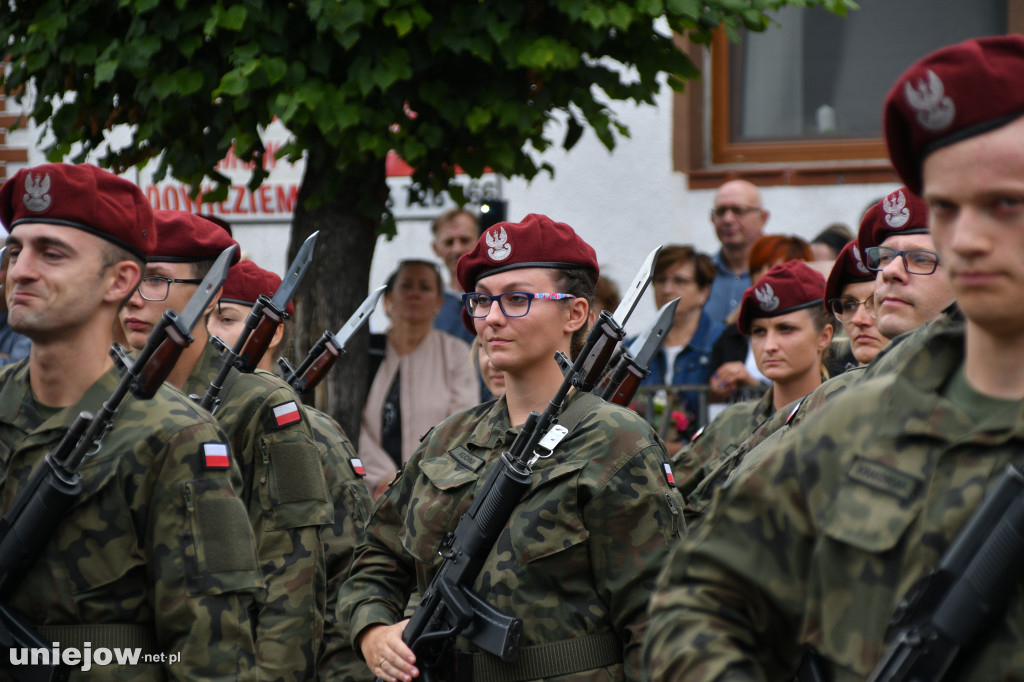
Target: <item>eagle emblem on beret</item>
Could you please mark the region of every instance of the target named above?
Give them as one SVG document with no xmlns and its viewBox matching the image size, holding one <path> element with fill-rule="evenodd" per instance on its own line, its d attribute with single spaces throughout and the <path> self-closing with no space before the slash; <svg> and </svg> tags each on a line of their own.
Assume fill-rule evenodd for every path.
<svg viewBox="0 0 1024 682">
<path fill-rule="evenodd" d="M 41 177 L 32 175 L 30 172 L 26 177 L 25 186 L 25 193 L 23 199 L 24 204 L 27 210 L 34 212 L 42 212 L 47 210 L 52 205 L 52 198 L 48 193 L 50 189 L 51 183 L 50 177 L 48 173 Z"/>
<path fill-rule="evenodd" d="M 508 242 L 508 238 L 503 226 L 496 230 L 492 230 L 484 234 L 488 249 L 487 254 L 493 261 L 502 261 L 506 259 L 511 255 L 512 247 Z"/>
<path fill-rule="evenodd" d="M 779 298 L 775 294 L 771 285 L 767 283 L 757 288 L 754 292 L 762 311 L 767 312 L 771 312 L 777 309 L 780 304 Z"/>
<path fill-rule="evenodd" d="M 904 85 L 904 95 L 907 102 L 916 112 L 916 117 L 921 126 L 930 131 L 937 132 L 947 128 L 953 121 L 955 114 L 955 106 L 951 98 L 945 95 L 943 82 L 934 71 L 928 70 L 926 74 L 927 81 L 921 78 L 914 84 L 909 79 Z"/>
<path fill-rule="evenodd" d="M 851 250 L 855 261 L 855 269 L 859 272 L 865 275 L 870 275 L 871 273 L 864 264 L 859 246 L 855 245 Z"/>
<path fill-rule="evenodd" d="M 886 224 L 895 229 L 903 227 L 910 219 L 910 212 L 906 205 L 906 198 L 902 191 L 898 191 L 882 199 L 882 207 L 886 214 L 885 219 Z"/>
</svg>

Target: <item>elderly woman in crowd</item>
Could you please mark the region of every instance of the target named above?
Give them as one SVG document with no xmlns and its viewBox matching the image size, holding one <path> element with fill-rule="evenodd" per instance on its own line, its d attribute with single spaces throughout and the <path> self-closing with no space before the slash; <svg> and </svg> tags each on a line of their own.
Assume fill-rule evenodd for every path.
<svg viewBox="0 0 1024 682">
<path fill-rule="evenodd" d="M 473 367 L 466 361 L 470 348 L 464 341 L 432 327 L 434 317 L 442 305 L 442 278 L 436 266 L 429 261 L 407 260 L 402 262 L 387 280 L 383 305 L 392 325 L 385 334 L 371 339 L 371 367 L 377 363 L 363 412 L 358 452 L 366 470 L 365 484 L 373 495 L 379 494 L 417 447 L 421 438 L 432 427 L 451 414 L 480 403 L 479 383 Z"/>
</svg>

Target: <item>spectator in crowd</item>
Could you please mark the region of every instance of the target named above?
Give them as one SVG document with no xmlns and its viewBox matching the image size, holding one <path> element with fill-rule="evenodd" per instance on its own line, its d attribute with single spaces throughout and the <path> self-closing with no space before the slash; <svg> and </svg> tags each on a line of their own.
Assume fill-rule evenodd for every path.
<svg viewBox="0 0 1024 682">
<path fill-rule="evenodd" d="M 889 341 L 877 328 L 874 297 L 876 274 L 866 266 L 863 255 L 855 239 L 844 246 L 836 259 L 826 284 L 825 294 L 828 307 L 846 331 L 851 353 L 859 365 L 867 365 Z"/>
<path fill-rule="evenodd" d="M 443 263 L 448 275 L 448 287 L 442 291 L 443 303 L 433 322 L 435 328 L 471 343 L 473 339 L 473 333 L 463 324 L 462 317 L 463 306 L 461 296 L 462 292 L 456 274 L 456 266 L 460 257 L 472 249 L 480 234 L 477 217 L 472 213 L 463 209 L 455 208 L 444 212 L 431 223 L 433 238 L 431 245 L 435 254 Z"/>
<path fill-rule="evenodd" d="M 442 279 L 438 268 L 429 261 L 407 260 L 400 263 L 387 280 L 384 307 L 391 324 L 386 334 L 371 336 L 371 366 L 376 364 L 363 413 L 358 452 L 366 470 L 366 484 L 371 494 L 378 495 L 412 454 L 428 430 L 449 415 L 480 403 L 480 385 L 475 368 L 468 362 L 469 346 L 466 342 L 434 328 L 433 319 L 442 304 Z"/>
<path fill-rule="evenodd" d="M 742 401 L 760 394 L 769 382 L 759 371 L 750 348 L 748 337 L 741 333 L 735 323 L 739 308 L 727 321 L 728 325 L 714 345 L 711 360 L 711 391 L 710 398 L 713 402 Z M 813 261 L 813 253 L 809 244 L 799 236 L 767 235 L 758 239 L 750 249 L 748 268 L 756 281 L 773 266 L 790 260 Z"/>
<path fill-rule="evenodd" d="M 649 365 L 650 374 L 641 385 L 707 384 L 711 370 L 711 349 L 725 328 L 725 324 L 710 317 L 704 309 L 716 272 L 714 263 L 710 257 L 695 250 L 692 246 L 671 244 L 662 248 L 655 263 L 652 286 L 656 306 L 660 308 L 670 301 L 679 298 L 672 326 L 666 335 L 661 348 Z M 681 394 L 679 404 L 671 403 L 685 414 L 685 423 L 696 426 L 700 394 L 694 390 Z M 690 436 L 688 429 L 665 437 L 672 443 L 667 447 L 670 453 L 678 449 L 677 442 Z"/>
<path fill-rule="evenodd" d="M 742 442 L 782 407 L 808 394 L 828 378 L 823 359 L 833 335 L 832 317 L 824 305 L 825 281 L 820 273 L 799 260 L 790 260 L 772 267 L 744 295 L 737 324 L 741 332 L 748 336 L 758 369 L 772 382 L 770 388 L 759 400 L 739 403 L 726 408 L 704 429 L 696 435 L 674 466 L 677 480 L 685 492 L 717 467 L 731 451 L 733 446 Z"/>
<path fill-rule="evenodd" d="M 2 250 L 2 260 L 0 260 L 0 292 L 4 293 L 0 297 L 0 366 L 13 363 L 28 356 L 31 348 L 31 342 L 29 338 L 14 331 L 8 324 L 8 307 L 6 297 L 6 283 L 9 258 L 6 248 Z"/>
<path fill-rule="evenodd" d="M 810 243 L 813 253 L 813 261 L 835 261 L 844 246 L 855 239 L 855 235 L 845 223 L 832 223 L 822 230 Z"/>
<path fill-rule="evenodd" d="M 750 250 L 762 234 L 770 213 L 763 207 L 759 189 L 746 180 L 732 180 L 722 184 L 716 193 L 710 216 L 722 249 L 713 257 L 716 269 L 716 276 L 705 307 L 711 319 L 724 322 L 729 314 L 738 306 L 743 293 L 751 285 L 751 273 L 749 269 Z"/>
</svg>

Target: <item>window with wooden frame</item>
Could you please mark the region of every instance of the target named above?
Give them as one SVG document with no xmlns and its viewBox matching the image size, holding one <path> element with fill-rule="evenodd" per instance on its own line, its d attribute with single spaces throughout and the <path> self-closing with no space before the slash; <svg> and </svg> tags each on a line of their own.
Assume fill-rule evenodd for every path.
<svg viewBox="0 0 1024 682">
<path fill-rule="evenodd" d="M 909 65 L 934 49 L 973 37 L 1004 34 L 1024 27 L 1024 0 L 859 0 L 860 8 L 841 18 L 818 8 L 785 8 L 777 14 L 777 24 L 764 33 L 742 33 L 738 42 L 731 42 L 722 31 L 715 37 L 709 53 L 690 52 L 705 64 L 703 89 L 697 82 L 676 103 L 676 168 L 691 173 L 691 187 L 715 186 L 727 177 L 747 177 L 761 184 L 832 184 L 838 182 L 883 182 L 893 179 L 881 133 L 882 104 L 892 84 Z"/>
</svg>

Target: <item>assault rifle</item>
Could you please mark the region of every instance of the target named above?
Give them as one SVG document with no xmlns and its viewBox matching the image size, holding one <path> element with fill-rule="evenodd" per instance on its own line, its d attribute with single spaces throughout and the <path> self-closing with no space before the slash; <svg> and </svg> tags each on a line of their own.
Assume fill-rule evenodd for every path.
<svg viewBox="0 0 1024 682">
<path fill-rule="evenodd" d="M 344 351 L 348 342 L 369 318 L 387 287 L 382 286 L 371 292 L 348 320 L 335 335 L 326 330 L 296 369 L 283 356 L 277 360 L 284 379 L 297 393 L 302 394 L 312 391 L 324 377 L 333 364 Z"/>
<path fill-rule="evenodd" d="M 424 681 L 431 682 L 435 668 L 446 647 L 460 634 L 484 650 L 508 662 L 517 658 L 522 628 L 521 620 L 498 611 L 471 589 L 494 545 L 522 498 L 533 482 L 532 469 L 537 460 L 549 456 L 569 431 L 555 421 L 570 388 L 588 392 L 604 371 L 614 349 L 624 335 L 623 326 L 650 280 L 659 247 L 650 254 L 614 315 L 603 310 L 590 332 L 583 348 L 573 363 L 560 351 L 554 355 L 564 374 L 564 380 L 542 413 L 532 412 L 507 451 L 502 453 L 466 514 L 461 517 L 454 531 L 444 538 L 439 549 L 443 562 L 431 581 L 403 633 L 403 640 L 416 654 Z"/>
<path fill-rule="evenodd" d="M 279 325 L 283 323 L 288 303 L 312 261 L 313 249 L 319 232 L 314 232 L 304 241 L 281 284 L 271 299 L 261 293 L 248 315 L 243 329 L 232 348 L 217 337 L 210 341 L 224 353 L 223 362 L 218 373 L 198 402 L 204 410 L 215 413 L 219 405 L 219 395 L 232 366 L 244 373 L 252 373 L 268 348 Z"/>
<path fill-rule="evenodd" d="M 918 582 L 898 608 L 893 618 L 893 626 L 898 628 L 887 651 L 868 678 L 871 682 L 934 681 L 942 679 L 963 647 L 971 643 L 984 625 L 1003 609 L 1010 594 L 1019 582 L 1024 563 L 1024 472 L 1016 465 L 1009 465 L 993 491 L 980 505 L 943 555 L 937 567 Z"/>
<path fill-rule="evenodd" d="M 215 297 L 226 277 L 231 255 L 237 247 L 233 245 L 221 254 L 180 316 L 172 310 L 167 310 L 152 330 L 145 345 L 133 362 L 122 367 L 121 381 L 97 413 L 81 412 L 52 451 L 48 452 L 12 505 L 0 519 L 0 647 L 7 649 L 36 648 L 53 649 L 53 643 L 43 641 L 26 619 L 5 605 L 13 591 L 37 560 L 53 537 L 55 530 L 78 497 L 82 488 L 79 466 L 85 457 L 99 450 L 103 436 L 112 426 L 119 406 L 129 391 L 141 399 L 151 398 L 170 372 L 181 353 L 192 342 L 191 331 Z M 15 679 L 34 682 L 60 679 L 64 673 L 56 664 L 49 666 L 13 666 L 8 653 L 0 661 Z M 112 348 L 115 363 L 125 359 Z"/>
<path fill-rule="evenodd" d="M 680 299 L 676 298 L 662 306 L 653 324 L 637 337 L 628 348 L 621 347 L 617 358 L 613 356 L 612 367 L 608 374 L 607 379 L 595 393 L 600 397 L 616 405 L 628 406 L 642 382 L 650 373 L 648 368 L 652 359 L 664 341 L 666 335 L 673 325 L 675 312 Z"/>
</svg>

